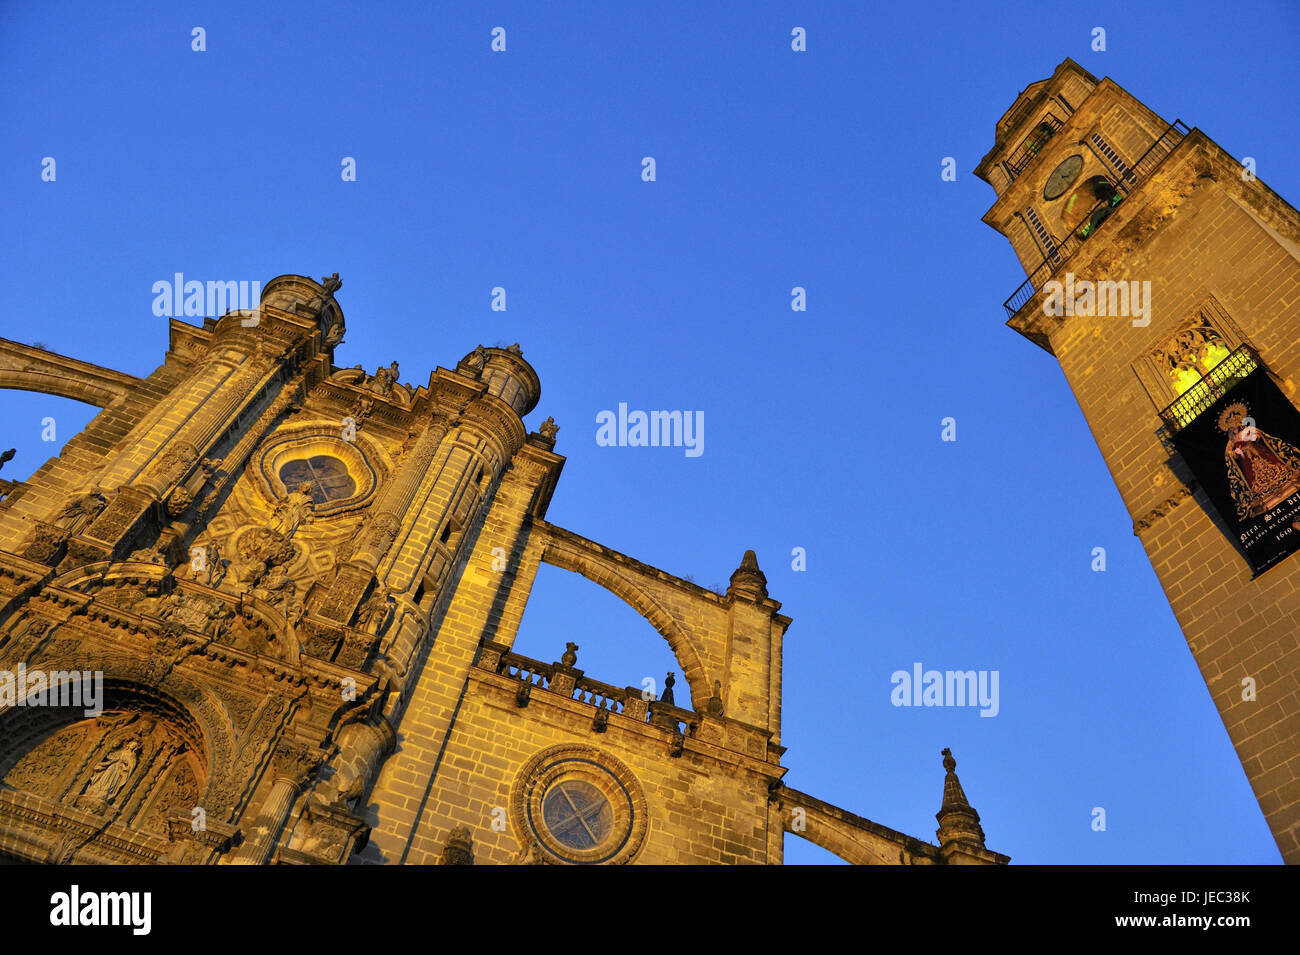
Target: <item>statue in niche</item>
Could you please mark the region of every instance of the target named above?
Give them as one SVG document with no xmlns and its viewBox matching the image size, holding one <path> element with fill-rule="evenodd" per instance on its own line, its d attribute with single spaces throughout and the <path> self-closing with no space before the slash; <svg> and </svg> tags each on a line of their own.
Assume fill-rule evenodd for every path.
<svg viewBox="0 0 1300 955">
<path fill-rule="evenodd" d="M 193 571 L 193 576 L 196 581 L 210 587 L 217 588 L 225 576 L 228 562 L 223 557 L 220 545 L 214 538 L 196 547 L 203 547 L 204 559 L 202 568 Z"/>
<path fill-rule="evenodd" d="M 129 780 L 136 768 L 142 748 L 142 743 L 138 735 L 134 735 L 114 748 L 97 764 L 83 794 L 91 800 L 97 800 L 106 805 L 111 805 Z"/>
<path fill-rule="evenodd" d="M 276 503 L 272 519 L 268 525 L 269 529 L 287 540 L 292 537 L 301 524 L 310 520 L 313 514 L 312 485 L 308 482 L 303 482 L 298 485 L 296 490 L 289 493 L 282 499 Z"/>
<path fill-rule="evenodd" d="M 95 519 L 104 508 L 107 502 L 97 483 L 85 494 L 77 498 L 66 506 L 59 515 L 58 522 L 63 528 L 67 529 L 69 537 L 76 536 Z"/>
<path fill-rule="evenodd" d="M 306 609 L 299 595 L 296 582 L 278 569 L 274 569 L 252 592 L 253 596 L 270 603 L 295 632 L 298 625 L 306 614 Z M 268 630 L 266 637 L 268 642 L 275 639 Z"/>
<path fill-rule="evenodd" d="M 370 520 L 368 511 L 361 519 L 348 539 L 337 547 L 336 554 L 338 562 L 342 563 L 348 561 L 355 553 L 363 538 Z"/>
<path fill-rule="evenodd" d="M 295 631 L 306 615 L 306 607 L 298 593 L 295 585 L 290 591 L 283 609 L 284 615 L 290 627 Z"/>
<path fill-rule="evenodd" d="M 362 607 L 358 615 L 358 629 L 376 636 L 382 636 L 388 626 L 394 602 L 388 591 L 382 588 L 377 588 L 369 599 Z"/>
<path fill-rule="evenodd" d="M 359 395 L 351 411 L 351 416 L 358 426 L 365 422 L 373 412 L 374 408 L 374 400 L 367 395 Z"/>
<path fill-rule="evenodd" d="M 1150 356 L 1166 375 L 1176 394 L 1182 395 L 1230 354 L 1230 350 L 1217 331 L 1202 317 L 1196 325 L 1184 329 L 1163 345 L 1151 352 Z"/>
</svg>

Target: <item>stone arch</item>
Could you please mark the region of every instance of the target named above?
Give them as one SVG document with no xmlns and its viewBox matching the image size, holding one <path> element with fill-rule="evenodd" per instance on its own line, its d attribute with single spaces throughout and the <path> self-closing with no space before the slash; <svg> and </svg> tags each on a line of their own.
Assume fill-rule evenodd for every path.
<svg viewBox="0 0 1300 955">
<path fill-rule="evenodd" d="M 853 865 L 938 864 L 941 860 L 938 848 L 793 789 L 782 787 L 780 792 L 782 824 L 785 831 L 815 844 Z"/>
<path fill-rule="evenodd" d="M 27 664 L 28 671 L 39 670 L 49 673 L 67 669 L 68 654 L 75 646 L 82 650 L 77 662 L 83 671 L 102 674 L 104 710 L 137 708 L 190 727 L 206 773 L 205 805 L 211 816 L 223 818 L 235 811 L 242 792 L 227 792 L 241 777 L 237 764 L 241 750 L 236 744 L 236 725 L 228 708 L 220 696 L 171 667 L 163 669 L 160 680 L 157 659 L 96 648 L 94 640 L 62 632 L 66 624 L 54 627 L 51 639 Z M 15 707 L 0 715 L 0 770 L 8 771 L 7 755 L 20 737 L 29 740 L 42 739 L 82 718 L 82 711 L 51 707 Z M 20 721 L 35 720 L 29 728 Z"/>
<path fill-rule="evenodd" d="M 88 717 L 83 709 L 45 705 L 31 705 L 33 693 L 29 692 L 24 703 L 7 709 L 0 717 L 0 779 L 40 742 Z M 112 705 L 104 707 L 104 712 L 125 711 L 146 713 L 177 728 L 178 733 L 190 743 L 207 771 L 211 771 L 210 749 L 205 740 L 200 723 L 186 707 L 169 694 L 133 682 L 106 678 L 103 682 L 104 697 L 112 697 Z M 59 687 L 69 687 L 74 681 L 65 677 L 56 681 Z"/>
<path fill-rule="evenodd" d="M 16 707 L 4 715 L 0 747 L 0 778 L 9 787 L 56 806 L 104 814 L 146 836 L 166 838 L 167 814 L 171 808 L 192 807 L 211 776 L 211 754 L 199 722 L 189 710 L 169 695 L 135 683 L 107 680 L 103 689 L 112 702 L 97 713 L 74 707 L 32 706 Z M 96 840 L 93 834 L 79 844 L 84 848 Z M 64 680 L 59 681 L 66 687 L 75 681 Z"/>
<path fill-rule="evenodd" d="M 791 823 L 787 821 L 784 826 L 784 831 L 790 833 L 830 852 L 851 865 L 881 865 L 898 864 L 897 859 L 892 862 L 882 857 L 840 830 L 821 826 L 817 826 L 798 831 L 791 827 Z"/>
<path fill-rule="evenodd" d="M 0 717 L 0 778 L 4 783 L 3 837 L 25 861 L 90 862 L 153 861 L 160 847 L 170 839 L 170 819 L 175 811 L 192 811 L 213 776 L 213 752 L 199 716 L 174 695 L 137 682 L 112 678 L 105 680 L 99 707 L 87 711 L 79 706 L 16 706 Z M 39 821 L 55 825 L 57 840 L 49 845 Z"/>
<path fill-rule="evenodd" d="M 675 657 L 690 688 L 692 701 L 704 701 L 710 697 L 712 684 L 710 672 L 705 668 L 701 655 L 690 636 L 666 608 L 628 575 L 621 573 L 607 561 L 552 537 L 546 542 L 540 562 L 576 573 L 619 597 L 653 626 L 667 642 Z"/>
<path fill-rule="evenodd" d="M 22 390 L 59 396 L 103 408 L 128 394 L 141 384 L 141 380 L 130 375 L 33 346 L 0 338 L 0 388 Z"/>
</svg>

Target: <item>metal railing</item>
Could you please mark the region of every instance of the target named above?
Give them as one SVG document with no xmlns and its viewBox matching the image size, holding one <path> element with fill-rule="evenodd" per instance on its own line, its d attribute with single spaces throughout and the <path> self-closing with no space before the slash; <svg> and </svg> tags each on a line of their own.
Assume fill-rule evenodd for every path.
<svg viewBox="0 0 1300 955">
<path fill-rule="evenodd" d="M 1176 119 L 1166 130 L 1133 165 L 1129 173 L 1123 180 L 1123 185 L 1130 187 L 1125 191 L 1131 191 L 1131 187 L 1142 181 L 1154 171 L 1191 130 L 1180 119 Z"/>
<path fill-rule="evenodd" d="M 1009 319 L 1014 317 L 1037 293 L 1048 279 L 1077 252 L 1082 243 L 1096 233 L 1103 223 L 1095 223 L 1084 236 L 1074 231 L 1053 248 L 1003 304 Z M 1154 172 L 1191 130 L 1180 120 L 1175 120 L 1150 146 L 1117 184 L 1117 193 L 1111 207 L 1116 205 Z"/>
<path fill-rule="evenodd" d="M 1046 143 L 1050 140 L 1063 125 L 1063 121 L 1049 112 L 1025 138 L 1017 149 L 1004 163 L 1010 181 L 1014 181 L 1037 157 Z"/>
<path fill-rule="evenodd" d="M 1240 345 L 1159 414 L 1167 431 L 1171 436 L 1189 425 L 1259 366 L 1258 356 L 1248 345 Z"/>
</svg>

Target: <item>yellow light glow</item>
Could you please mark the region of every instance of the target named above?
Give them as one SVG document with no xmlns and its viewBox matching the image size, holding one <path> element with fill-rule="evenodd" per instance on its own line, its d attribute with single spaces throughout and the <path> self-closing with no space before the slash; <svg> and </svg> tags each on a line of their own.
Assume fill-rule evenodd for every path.
<svg viewBox="0 0 1300 955">
<path fill-rule="evenodd" d="M 1217 343 L 1207 343 L 1200 358 L 1200 362 L 1207 372 L 1229 356 L 1229 350 Z"/>
<path fill-rule="evenodd" d="M 1193 368 L 1178 368 L 1171 372 L 1176 393 L 1180 396 L 1183 394 L 1200 380 L 1201 374 Z"/>
</svg>

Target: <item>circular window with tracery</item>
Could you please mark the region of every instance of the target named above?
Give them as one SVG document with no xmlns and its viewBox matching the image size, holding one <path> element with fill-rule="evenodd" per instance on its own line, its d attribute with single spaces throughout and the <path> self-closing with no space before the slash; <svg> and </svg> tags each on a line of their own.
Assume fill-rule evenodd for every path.
<svg viewBox="0 0 1300 955">
<path fill-rule="evenodd" d="M 348 499 L 356 494 L 356 482 L 349 474 L 346 464 L 336 457 L 325 455 L 292 459 L 280 466 L 278 476 L 286 488 L 292 488 L 304 483 L 311 484 L 313 492 L 313 503 L 318 505 L 327 502 Z"/>
<path fill-rule="evenodd" d="M 542 799 L 543 819 L 547 828 L 556 839 L 567 847 L 577 850 L 591 849 L 604 842 L 612 828 L 612 809 L 608 799 L 594 786 L 581 780 L 571 779 L 554 784 Z"/>
<path fill-rule="evenodd" d="M 526 841 L 538 845 L 546 862 L 580 864 L 618 864 L 630 861 L 641 847 L 648 824 L 643 790 L 627 766 L 608 754 L 589 746 L 565 745 L 549 748 L 533 757 L 520 773 L 511 802 L 516 822 Z"/>
<path fill-rule="evenodd" d="M 312 513 L 318 518 L 329 517 L 364 506 L 374 495 L 379 482 L 379 476 L 359 441 L 345 440 L 331 430 L 327 432 L 317 424 L 282 431 L 267 441 L 256 454 L 254 471 L 269 506 L 285 498 L 289 493 L 301 491 L 304 484 L 309 486 L 312 500 Z"/>
</svg>

